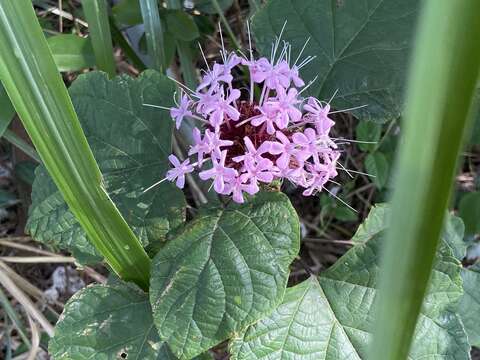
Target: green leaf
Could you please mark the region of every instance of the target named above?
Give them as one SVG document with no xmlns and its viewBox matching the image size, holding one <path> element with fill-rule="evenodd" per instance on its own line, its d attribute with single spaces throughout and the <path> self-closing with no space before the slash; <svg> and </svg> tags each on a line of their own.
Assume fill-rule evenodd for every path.
<svg viewBox="0 0 480 360">
<path fill-rule="evenodd" d="M 466 255 L 467 249 L 467 245 L 464 240 L 464 233 L 465 227 L 462 219 L 450 213 L 446 217 L 444 222 L 443 231 L 441 237 L 442 241 L 447 244 L 450 248 L 453 254 L 457 259 L 457 260 L 462 261 Z"/>
<path fill-rule="evenodd" d="M 480 233 L 480 192 L 471 192 L 462 197 L 459 204 L 459 215 L 463 220 L 465 224 L 465 228 L 466 234 L 473 234 Z"/>
<path fill-rule="evenodd" d="M 32 186 L 34 181 L 35 175 L 34 176 L 35 168 L 36 168 L 38 164 L 34 162 L 30 161 L 22 161 L 15 164 L 14 172 L 16 177 L 17 178 L 29 185 Z"/>
<path fill-rule="evenodd" d="M 389 227 L 391 214 L 391 205 L 387 203 L 380 203 L 371 208 L 367 217 L 364 221 L 358 228 L 351 240 L 354 244 L 363 244 L 370 240 L 379 234 L 382 234 Z M 460 261 L 465 257 L 467 246 L 463 240 L 464 232 L 464 226 L 462 220 L 458 217 L 450 213 L 447 213 L 445 220 L 441 237 L 444 244 L 448 246 L 457 260 Z"/>
<path fill-rule="evenodd" d="M 340 1 L 324 0 L 271 0 L 254 16 L 253 29 L 256 40 L 257 47 L 262 55 L 270 57 L 271 45 L 288 18 L 282 39 L 292 43 L 292 55 L 294 60 L 309 37 L 310 41 L 302 56 L 317 56 L 314 60 L 302 69 L 301 74 L 307 82 L 318 75 L 319 79 L 308 89 L 311 94 L 318 95 L 320 99 L 328 100 L 338 89 L 338 93 L 333 100 L 333 106 L 338 109 L 343 109 L 363 105 L 368 107 L 352 111 L 357 117 L 381 122 L 397 118 L 402 111 L 402 98 L 412 38 L 420 0 L 398 0 L 344 0 Z"/>
<path fill-rule="evenodd" d="M 112 7 L 112 13 L 114 18 L 117 23 L 130 26 L 136 25 L 142 23 L 143 20 L 140 5 L 138 0 L 120 0 L 116 5 Z"/>
<path fill-rule="evenodd" d="M 58 71 L 30 0 L 0 1 L 0 76 L 10 99 L 42 160 L 83 229 L 87 231 L 92 242 L 105 258 L 109 265 L 122 279 L 135 282 L 143 288 L 147 288 L 150 269 L 150 259 L 138 240 L 104 189 L 101 173 L 86 139 L 64 83 Z"/>
<path fill-rule="evenodd" d="M 478 315 L 480 312 L 480 267 L 478 264 L 468 268 L 462 269 L 462 276 L 464 293 L 458 305 L 458 313 L 460 316 L 468 336 L 469 341 L 472 346 L 480 347 L 480 324 L 478 320 Z"/>
<path fill-rule="evenodd" d="M 205 210 L 160 251 L 153 261 L 150 296 L 154 314 L 154 321 L 159 331 L 160 338 L 168 343 L 173 352 L 182 359 L 188 359 L 225 340 L 237 332 L 271 312 L 282 301 L 289 272 L 289 265 L 299 251 L 299 220 L 287 197 L 280 193 L 260 193 L 243 205 L 231 204 L 225 209 Z"/>
<path fill-rule="evenodd" d="M 334 208 L 334 215 L 338 220 L 346 222 L 354 222 L 358 220 L 358 217 L 356 213 L 352 210 L 345 206 L 340 205 Z"/>
<path fill-rule="evenodd" d="M 104 73 L 93 72 L 79 77 L 70 88 L 72 99 L 86 136 L 102 172 L 104 185 L 110 196 L 144 246 L 153 246 L 162 241 L 169 230 L 181 224 L 184 220 L 185 202 L 182 192 L 168 182 L 163 183 L 142 195 L 142 190 L 164 177 L 166 171 L 169 167 L 167 157 L 171 152 L 171 142 L 172 122 L 167 112 L 142 105 L 145 103 L 171 107 L 173 100 L 174 84 L 167 78 L 153 71 L 147 71 L 137 79 L 124 76 L 109 81 Z M 82 260 L 89 262 L 95 260 L 96 252 L 65 203 L 43 167 L 38 167 L 32 193 L 32 205 L 27 225 L 27 229 L 35 239 L 47 243 L 51 243 L 70 250 Z"/>
<path fill-rule="evenodd" d="M 381 189 L 387 184 L 389 171 L 389 164 L 384 154 L 378 151 L 372 154 L 368 154 L 365 159 L 365 169 L 370 175 L 375 176 L 373 179 L 374 184 L 376 185 L 378 189 Z"/>
<path fill-rule="evenodd" d="M 372 142 L 370 143 L 358 143 L 358 147 L 363 151 L 372 151 L 376 148 L 377 144 L 376 144 L 380 139 L 382 128 L 380 124 L 370 121 L 360 121 L 356 128 L 356 140 L 364 142 Z"/>
<path fill-rule="evenodd" d="M 74 295 L 67 303 L 55 329 L 55 335 L 49 342 L 49 352 L 55 360 L 86 360 L 90 359 L 103 360 L 131 359 L 154 360 L 174 360 L 175 358 L 170 352 L 167 346 L 160 341 L 154 326 L 147 294 L 132 285 L 119 282 L 114 285 L 94 285 L 83 289 Z"/>
<path fill-rule="evenodd" d="M 480 4 L 477 0 L 453 1 L 430 1 L 418 1 L 424 4 L 418 28 L 415 49 L 412 59 L 402 127 L 402 134 L 396 167 L 392 211 L 392 221 L 386 237 L 374 339 L 369 356 L 369 360 L 403 360 L 407 358 L 412 341 L 415 337 L 414 331 L 431 275 L 448 204 L 458 168 L 458 162 L 469 121 L 474 110 L 473 103 L 476 83 L 480 73 L 480 50 L 477 40 L 480 36 Z M 395 2 L 400 5 L 406 2 Z"/>
<path fill-rule="evenodd" d="M 71 34 L 62 34 L 60 35 L 52 36 L 47 39 L 49 46 L 59 71 L 77 71 L 85 68 L 89 68 L 95 66 L 95 57 L 90 39 Z"/>
<path fill-rule="evenodd" d="M 376 310 L 377 285 L 379 276 L 379 258 L 382 239 L 377 236 L 367 243 L 354 247 L 318 278 L 313 277 L 294 287 L 287 289 L 283 302 L 272 314 L 251 326 L 237 336 L 231 343 L 232 360 L 279 359 L 288 360 L 292 359 L 315 360 L 366 359 L 368 346 L 372 338 L 371 332 Z M 416 328 L 414 339 L 409 356 L 410 360 L 430 358 L 455 359 L 468 359 L 470 348 L 460 320 L 451 310 L 462 294 L 459 262 L 452 256 L 449 248 L 443 246 L 438 253 L 434 271 Z"/>
<path fill-rule="evenodd" d="M 208 14 L 216 14 L 217 12 L 214 5 L 212 5 L 212 0 L 194 0 L 195 8 L 199 11 Z M 233 2 L 233 0 L 218 0 L 219 5 L 223 12 L 224 11 L 225 11 L 232 6 Z"/>
<path fill-rule="evenodd" d="M 389 217 L 391 212 L 391 208 L 389 204 L 385 203 L 379 203 L 381 204 L 376 204 L 371 208 L 369 213 L 367 217 L 359 227 L 354 235 L 351 240 L 353 243 L 360 244 L 365 243 L 384 230 L 388 227 L 389 221 Z"/>
<path fill-rule="evenodd" d="M 198 28 L 191 16 L 184 12 L 180 10 L 171 10 L 166 13 L 166 20 L 168 32 L 172 34 L 176 39 L 183 41 L 190 41 L 194 40 L 199 37 L 199 33 Z"/>
<path fill-rule="evenodd" d="M 15 111 L 12 105 L 7 93 L 4 88 L 0 82 L 0 138 L 4 134 L 6 129 L 7 129 L 15 114 Z"/>
</svg>

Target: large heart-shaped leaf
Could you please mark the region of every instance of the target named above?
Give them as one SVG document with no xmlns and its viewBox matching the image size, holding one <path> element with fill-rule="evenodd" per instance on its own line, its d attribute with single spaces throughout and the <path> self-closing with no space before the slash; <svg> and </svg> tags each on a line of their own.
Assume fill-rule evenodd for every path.
<svg viewBox="0 0 480 360">
<path fill-rule="evenodd" d="M 354 112 L 358 117 L 380 121 L 397 118 L 402 110 L 402 95 L 405 82 L 411 42 L 420 1 L 416 0 L 301 0 L 271 0 L 254 17 L 253 27 L 258 49 L 265 56 L 269 57 L 273 40 L 287 20 L 283 38 L 292 44 L 292 57 L 294 61 L 308 37 L 310 41 L 304 52 L 304 56 L 316 56 L 315 60 L 303 68 L 301 73 L 306 83 L 318 75 L 318 79 L 308 91 L 322 99 L 329 99 L 338 90 L 333 102 L 335 108 L 343 109 L 363 105 L 369 105 Z"/>
<path fill-rule="evenodd" d="M 294 359 L 310 360 L 325 359 L 332 360 L 355 359 L 365 359 L 372 336 L 371 332 L 375 311 L 376 288 L 379 275 L 379 260 L 381 237 L 377 236 L 365 244 L 356 246 L 345 254 L 333 267 L 321 274 L 320 278 L 313 277 L 303 283 L 287 290 L 284 300 L 280 306 L 268 317 L 251 326 L 231 343 L 232 360 L 275 359 L 289 360 Z M 443 245 L 438 254 L 431 280 L 418 321 L 409 359 L 467 359 L 469 355 L 469 345 L 459 317 L 452 310 L 462 294 L 462 285 L 459 262 L 454 258 L 449 247 Z"/>
<path fill-rule="evenodd" d="M 161 339 L 166 341 L 176 355 L 182 359 L 190 359 L 194 356 L 230 337 L 235 333 L 273 311 L 283 298 L 289 271 L 289 265 L 299 251 L 299 223 L 298 218 L 287 197 L 280 193 L 261 193 L 243 205 L 231 204 L 224 209 L 205 210 L 160 251 L 153 261 L 150 296 L 156 325 Z"/>
<path fill-rule="evenodd" d="M 167 157 L 170 153 L 172 125 L 168 112 L 143 105 L 145 103 L 167 106 L 172 105 L 175 86 L 169 79 L 153 71 L 144 72 L 138 79 L 122 76 L 109 81 L 104 73 L 95 72 L 81 76 L 75 81 L 70 90 L 71 97 L 87 138 L 104 177 L 104 184 L 109 194 L 129 224 L 145 246 L 152 245 L 161 241 L 170 229 L 179 225 L 184 219 L 185 200 L 181 192 L 168 182 L 163 183 L 143 195 L 142 190 L 162 178 L 168 167 Z M 84 232 L 70 211 L 44 167 L 39 167 L 36 172 L 36 178 L 33 186 L 32 203 L 27 229 L 35 239 L 69 249 L 81 261 L 88 262 L 95 259 L 96 253 L 93 247 L 87 240 Z"/>
<path fill-rule="evenodd" d="M 383 233 L 389 225 L 391 210 L 390 204 L 386 203 L 375 204 L 370 211 L 367 217 L 364 221 L 358 228 L 351 240 L 354 244 L 361 244 L 365 243 L 379 234 Z M 463 240 L 464 230 L 464 225 L 461 218 L 449 213 L 450 214 L 446 214 L 442 235 L 442 240 L 451 250 L 454 256 L 460 261 L 466 256 L 466 245 Z"/>
<path fill-rule="evenodd" d="M 175 358 L 166 345 L 159 340 L 157 332 L 153 324 L 151 309 L 148 299 L 148 295 L 135 286 L 119 282 L 113 285 L 93 285 L 81 290 L 68 301 L 55 329 L 55 335 L 49 343 L 49 351 L 55 360 L 65 359 L 72 360 L 85 360 L 89 359 L 104 360 L 131 359 L 154 360 L 174 360 Z"/>
</svg>

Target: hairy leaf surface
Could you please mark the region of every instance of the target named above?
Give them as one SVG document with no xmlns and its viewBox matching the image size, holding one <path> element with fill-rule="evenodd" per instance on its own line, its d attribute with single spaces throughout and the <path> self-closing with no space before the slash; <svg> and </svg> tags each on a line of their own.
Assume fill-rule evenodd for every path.
<svg viewBox="0 0 480 360">
<path fill-rule="evenodd" d="M 287 197 L 280 193 L 260 193 L 243 205 L 231 204 L 224 209 L 205 210 L 169 242 L 153 260 L 150 296 L 156 325 L 161 339 L 167 342 L 175 354 L 182 359 L 188 359 L 225 340 L 237 332 L 273 311 L 283 298 L 289 271 L 289 265 L 299 251 L 299 224 L 297 216 Z"/>
<path fill-rule="evenodd" d="M 104 360 L 113 360 L 122 359 L 122 353 L 128 359 L 157 360 L 174 360 L 175 358 L 164 344 L 159 340 L 158 335 L 154 326 L 147 294 L 135 287 L 118 281 L 115 285 L 93 285 L 81 290 L 69 300 L 55 329 L 55 335 L 49 343 L 49 351 L 55 360 L 65 359 L 72 360 L 85 360 L 89 359 Z"/>
<path fill-rule="evenodd" d="M 109 194 L 144 246 L 152 245 L 161 241 L 170 229 L 179 225 L 184 219 L 185 200 L 181 192 L 170 183 L 165 182 L 143 195 L 141 191 L 165 176 L 168 165 L 167 157 L 171 151 L 171 140 L 172 122 L 167 111 L 144 106 L 144 103 L 166 106 L 172 105 L 175 88 L 170 80 L 153 71 L 144 72 L 138 79 L 122 76 L 109 81 L 104 73 L 94 72 L 79 77 L 70 88 L 71 97 L 87 138 L 104 177 L 104 184 Z M 37 170 L 32 195 L 32 203 L 27 229 L 36 240 L 52 244 L 71 251 L 81 262 L 91 262 L 98 259 L 96 251 L 86 238 L 85 234 L 70 211 L 44 167 L 40 166 Z"/>
<path fill-rule="evenodd" d="M 458 307 L 458 312 L 461 318 L 468 336 L 470 344 L 473 346 L 480 347 L 480 325 L 478 318 L 480 311 L 480 265 L 477 264 L 471 267 L 462 269 L 462 274 L 464 293 Z"/>
<path fill-rule="evenodd" d="M 293 360 L 310 360 L 327 359 L 331 360 L 354 359 L 365 359 L 368 346 L 372 338 L 371 332 L 374 319 L 377 292 L 376 288 L 379 275 L 379 261 L 381 237 L 376 235 L 373 239 L 348 251 L 337 263 L 318 278 L 314 277 L 294 287 L 288 289 L 283 302 L 271 315 L 251 326 L 231 343 L 232 360 L 274 359 Z M 438 254 L 429 289 L 426 295 L 415 333 L 409 359 L 441 358 L 446 359 L 465 359 L 469 357 L 469 345 L 459 317 L 452 310 L 462 294 L 462 285 L 459 262 L 454 258 L 449 247 L 443 245 Z"/>
</svg>

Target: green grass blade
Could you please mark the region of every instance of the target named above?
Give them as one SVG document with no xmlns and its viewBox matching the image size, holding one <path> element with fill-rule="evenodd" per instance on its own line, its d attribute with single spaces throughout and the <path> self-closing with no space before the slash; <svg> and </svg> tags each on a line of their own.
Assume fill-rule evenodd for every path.
<svg viewBox="0 0 480 360">
<path fill-rule="evenodd" d="M 34 160 L 38 162 L 42 162 L 41 161 L 36 151 L 26 142 L 12 131 L 8 129 L 7 128 L 4 132 L 3 136 L 8 142 L 17 147 Z"/>
<path fill-rule="evenodd" d="M 116 68 L 113 53 L 113 49 L 111 36 L 108 18 L 108 14 L 106 0 L 83 0 L 82 3 L 84 13 L 89 26 L 89 31 L 95 55 L 97 66 L 99 69 L 107 73 L 110 77 L 114 77 L 116 73 Z"/>
<path fill-rule="evenodd" d="M 158 6 L 157 0 L 140 0 L 140 3 L 142 15 L 144 21 L 146 38 L 148 51 L 154 69 L 155 69 L 163 73 L 167 66 L 165 62 L 164 39 L 162 26 Z"/>
<path fill-rule="evenodd" d="M 30 0 L 0 1 L 0 75 L 10 98 L 41 158 L 69 206 L 90 239 L 116 273 L 125 280 L 135 282 L 144 288 L 148 288 L 150 260 L 139 242 L 102 186 L 102 177 L 82 130 L 65 86 L 59 74 L 35 14 Z"/>
<path fill-rule="evenodd" d="M 480 36 L 480 2 L 476 0 L 430 0 L 425 3 L 420 21 L 407 96 L 404 132 L 404 142 L 400 145 L 393 199 L 393 210 L 390 228 L 387 235 L 380 286 L 379 310 L 370 360 L 406 359 L 429 278 L 455 174 L 456 166 L 468 120 L 480 67 L 480 48 L 477 43 Z"/>
<path fill-rule="evenodd" d="M 9 317 L 19 334 L 23 342 L 30 348 L 31 344 L 27 334 L 27 332 L 23 324 L 17 314 L 17 313 L 11 304 L 5 293 L 3 291 L 0 287 L 0 305 L 4 310 L 5 314 Z"/>
<path fill-rule="evenodd" d="M 1 82 L 0 85 L 0 138 L 4 134 L 12 120 L 15 114 L 15 111 L 13 107 L 6 91 Z"/>
</svg>

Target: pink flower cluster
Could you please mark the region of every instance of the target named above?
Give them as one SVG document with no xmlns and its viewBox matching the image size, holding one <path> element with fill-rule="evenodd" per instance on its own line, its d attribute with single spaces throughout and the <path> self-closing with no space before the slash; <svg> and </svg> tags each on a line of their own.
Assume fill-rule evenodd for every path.
<svg viewBox="0 0 480 360">
<path fill-rule="evenodd" d="M 193 129 L 194 144 L 190 147 L 189 156 L 195 156 L 195 160 L 187 159 L 181 163 L 173 154 L 169 158 L 173 168 L 167 172 L 166 179 L 176 181 L 177 187 L 184 188 L 185 175 L 198 169 L 201 180 L 213 180 L 213 190 L 222 195 L 231 195 L 234 201 L 240 203 L 244 201 L 244 192 L 253 195 L 259 191 L 261 185 L 284 179 L 304 188 L 303 194 L 308 196 L 322 190 L 327 182 L 337 175 L 337 161 L 340 155 L 336 145 L 329 136 L 329 132 L 334 123 L 329 117 L 330 105 L 312 97 L 303 98 L 300 93 L 307 87 L 299 75 L 299 69 L 309 61 L 289 66 L 289 51 L 284 50 L 277 61 L 273 52 L 271 61 L 266 58 L 254 59 L 250 54 L 250 59 L 222 52 L 223 64 L 216 63 L 205 74 L 196 91 L 183 90 L 179 105 L 169 110 L 178 130 L 185 116 L 195 119 L 203 124 L 203 131 L 198 128 Z M 233 69 L 242 66 L 248 68 L 251 82 L 249 90 L 234 87 Z M 261 88 L 259 99 L 254 99 L 254 86 Z"/>
</svg>

